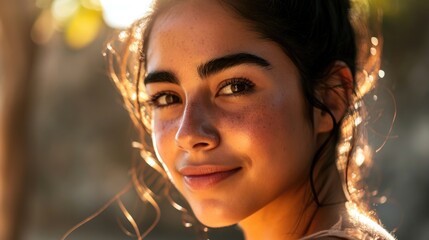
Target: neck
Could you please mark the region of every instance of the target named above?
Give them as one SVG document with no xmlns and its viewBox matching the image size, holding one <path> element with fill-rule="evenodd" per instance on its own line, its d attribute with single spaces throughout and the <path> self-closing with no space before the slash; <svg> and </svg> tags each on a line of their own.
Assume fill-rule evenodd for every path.
<svg viewBox="0 0 429 240">
<path fill-rule="evenodd" d="M 252 215 L 245 219 L 239 224 L 242 229 L 247 240 L 283 240 L 296 239 L 331 227 L 338 221 L 341 214 L 345 208 L 344 203 L 346 199 L 343 193 L 338 173 L 335 167 L 331 169 L 327 169 L 326 174 L 317 179 L 324 183 L 318 192 L 318 197 L 323 206 L 317 206 L 313 199 L 313 195 L 310 190 L 309 183 L 292 192 L 285 193 Z"/>
</svg>

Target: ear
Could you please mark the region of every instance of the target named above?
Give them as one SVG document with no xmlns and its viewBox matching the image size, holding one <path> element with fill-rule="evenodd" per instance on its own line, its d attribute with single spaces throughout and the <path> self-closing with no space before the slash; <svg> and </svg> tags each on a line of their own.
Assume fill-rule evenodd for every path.
<svg viewBox="0 0 429 240">
<path fill-rule="evenodd" d="M 319 99 L 330 111 L 335 119 L 335 123 L 339 123 L 344 116 L 349 105 L 349 99 L 352 94 L 353 84 L 353 76 L 348 66 L 344 62 L 336 61 L 333 66 L 325 83 L 317 91 L 317 95 Z M 332 117 L 328 112 L 314 107 L 314 128 L 317 133 L 326 133 L 331 131 L 334 126 Z"/>
</svg>

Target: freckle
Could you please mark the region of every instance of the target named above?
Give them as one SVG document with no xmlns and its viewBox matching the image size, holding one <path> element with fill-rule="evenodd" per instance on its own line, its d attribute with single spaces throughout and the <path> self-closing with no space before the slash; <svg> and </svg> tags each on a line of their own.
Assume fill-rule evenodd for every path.
<svg viewBox="0 0 429 240">
<path fill-rule="evenodd" d="M 232 120 L 233 120 L 234 124 L 244 124 L 243 120 L 243 116 L 241 115 L 237 115 L 235 116 L 234 116 Z"/>
</svg>

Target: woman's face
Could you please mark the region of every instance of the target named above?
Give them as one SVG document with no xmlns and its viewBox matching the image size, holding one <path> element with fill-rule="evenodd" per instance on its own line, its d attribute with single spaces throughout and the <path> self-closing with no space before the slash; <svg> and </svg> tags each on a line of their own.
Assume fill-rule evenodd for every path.
<svg viewBox="0 0 429 240">
<path fill-rule="evenodd" d="M 237 223 L 279 201 L 286 201 L 302 188 L 308 180 L 311 160 L 317 146 L 318 130 L 311 125 L 303 94 L 297 69 L 291 61 L 274 42 L 263 39 L 230 12 L 214 1 L 184 1 L 157 18 L 149 38 L 145 84 L 153 105 L 153 140 L 158 157 L 162 162 L 172 182 L 188 201 L 198 219 L 207 226 L 218 227 Z"/>
</svg>

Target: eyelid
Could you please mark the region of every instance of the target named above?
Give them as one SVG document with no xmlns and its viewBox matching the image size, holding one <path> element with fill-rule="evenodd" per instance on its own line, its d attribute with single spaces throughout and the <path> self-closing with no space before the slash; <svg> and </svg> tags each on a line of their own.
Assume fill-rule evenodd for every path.
<svg viewBox="0 0 429 240">
<path fill-rule="evenodd" d="M 234 84 L 239 84 L 237 83 L 243 84 L 247 84 L 250 88 L 253 88 L 255 85 L 252 81 L 245 77 L 233 77 L 235 78 L 230 78 L 223 81 L 218 85 L 216 93 L 216 96 L 221 96 L 219 93 L 223 88 L 229 85 Z M 235 94 L 231 94 L 229 95 L 233 95 Z M 246 92 L 242 93 L 243 94 Z M 253 89 L 249 89 L 251 90 Z"/>
<path fill-rule="evenodd" d="M 149 98 L 147 101 L 147 103 L 151 106 L 155 108 L 162 108 L 169 107 L 178 103 L 163 105 L 159 105 L 155 102 L 161 97 L 167 95 L 173 95 L 177 96 L 180 100 L 179 104 L 180 103 L 183 101 L 180 99 L 180 95 L 173 91 L 167 90 L 163 91 L 156 92 L 155 94 L 149 96 Z"/>
</svg>

